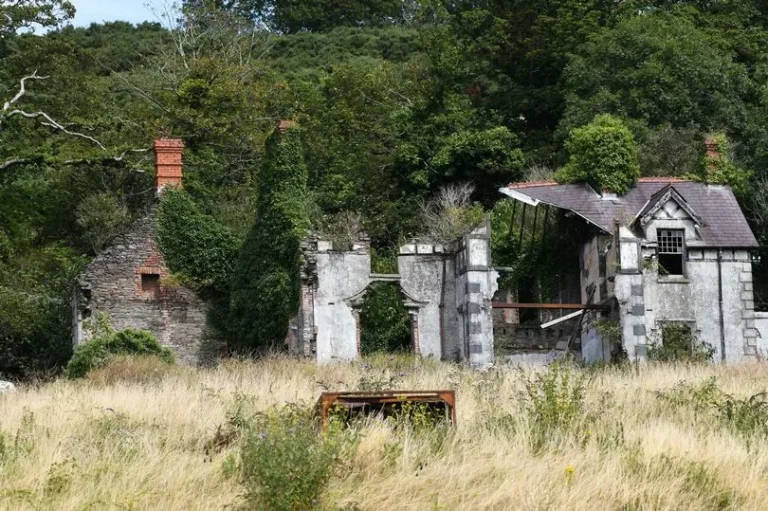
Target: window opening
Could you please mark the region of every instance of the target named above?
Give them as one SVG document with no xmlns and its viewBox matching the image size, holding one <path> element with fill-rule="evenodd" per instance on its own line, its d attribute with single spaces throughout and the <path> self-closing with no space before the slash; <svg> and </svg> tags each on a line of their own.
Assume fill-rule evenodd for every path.
<svg viewBox="0 0 768 511">
<path fill-rule="evenodd" d="M 660 229 L 657 233 L 657 251 L 659 267 L 659 273 L 665 275 L 684 275 L 684 259 L 685 255 L 684 234 L 684 230 Z"/>
<path fill-rule="evenodd" d="M 141 274 L 141 289 L 144 294 L 153 298 L 157 298 L 159 294 L 160 282 L 160 274 Z"/>
</svg>

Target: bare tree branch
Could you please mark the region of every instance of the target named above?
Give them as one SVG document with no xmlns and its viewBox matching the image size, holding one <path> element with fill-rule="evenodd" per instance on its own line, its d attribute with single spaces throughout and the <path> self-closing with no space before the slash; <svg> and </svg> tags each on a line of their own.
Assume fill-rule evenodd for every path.
<svg viewBox="0 0 768 511">
<path fill-rule="evenodd" d="M 20 81 L 20 87 L 18 92 L 13 98 L 8 101 L 4 103 L 3 112 L 8 110 L 22 97 L 26 94 L 26 81 L 31 79 L 40 80 L 44 80 L 50 78 L 47 76 L 37 76 L 37 69 L 32 74 L 24 77 Z"/>
<path fill-rule="evenodd" d="M 34 112 L 29 112 L 19 109 L 10 110 L 26 93 L 26 84 L 27 80 L 44 80 L 50 77 L 37 75 L 37 69 L 32 74 L 21 78 L 18 92 L 9 100 L 4 103 L 2 111 L 0 114 L 0 129 L 4 121 L 15 116 L 19 116 L 30 119 L 45 119 L 39 123 L 62 132 L 71 136 L 83 138 L 95 144 L 102 150 L 106 151 L 105 146 L 95 138 L 76 131 L 72 131 L 56 121 L 48 114 L 42 111 Z M 15 164 L 11 159 L 8 166 Z"/>
<path fill-rule="evenodd" d="M 21 110 L 13 110 L 6 115 L 6 119 L 19 115 L 26 118 L 36 119 L 41 117 L 46 120 L 40 123 L 40 124 L 60 131 L 71 136 L 79 137 L 90 141 L 96 145 L 102 150 L 106 151 L 106 147 L 99 141 L 93 137 L 77 132 L 69 130 L 57 122 L 47 114 L 41 111 L 29 113 Z"/>
<path fill-rule="evenodd" d="M 14 159 L 8 160 L 1 164 L 0 165 L 0 171 L 5 170 L 8 168 L 18 164 L 28 163 L 28 162 L 32 161 L 31 159 L 27 158 L 16 158 Z"/>
</svg>

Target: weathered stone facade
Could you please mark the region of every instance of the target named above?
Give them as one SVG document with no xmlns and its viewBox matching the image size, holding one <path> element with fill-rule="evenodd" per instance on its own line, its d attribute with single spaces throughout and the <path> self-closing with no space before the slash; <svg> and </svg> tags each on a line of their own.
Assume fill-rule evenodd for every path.
<svg viewBox="0 0 768 511">
<path fill-rule="evenodd" d="M 205 304 L 192 290 L 171 282 L 167 268 L 155 242 L 155 215 L 151 213 L 135 223 L 129 233 L 119 237 L 96 257 L 80 277 L 75 312 L 75 345 L 89 340 L 90 333 L 84 322 L 102 313 L 106 314 L 115 329 L 135 328 L 151 331 L 163 345 L 172 348 L 181 362 L 193 365 L 217 356 L 218 345 L 211 341 L 206 341 L 206 313 Z"/>
<path fill-rule="evenodd" d="M 589 233 L 582 242 L 580 257 L 582 303 L 603 306 L 610 311 L 586 311 L 580 319 L 581 355 L 587 361 L 608 361 L 624 355 L 633 360 L 646 359 L 651 345 L 663 345 L 665 327 L 672 324 L 690 332 L 697 341 L 712 347 L 715 361 L 733 362 L 760 357 L 764 349 L 761 332 L 768 331 L 768 320 L 756 316 L 753 296 L 751 251 L 757 243 L 730 188 L 672 178 L 642 178 L 625 196 L 619 197 L 609 192 L 598 193 L 586 184 L 527 183 L 515 184 L 501 190 L 506 195 L 534 207 L 540 204 L 558 207 L 576 214 L 585 220 Z M 621 342 L 608 338 L 612 328 Z"/>
<path fill-rule="evenodd" d="M 205 362 L 219 355 L 220 344 L 208 338 L 206 332 L 206 308 L 204 303 L 192 290 L 173 282 L 155 239 L 156 221 L 154 207 L 145 217 L 135 222 L 126 234 L 119 236 L 93 260 L 78 280 L 78 289 L 73 303 L 74 323 L 74 345 L 85 342 L 92 336 L 87 323 L 102 314 L 106 315 L 114 329 L 143 329 L 152 332 L 163 345 L 172 348 L 180 362 L 190 364 Z M 166 140 L 156 141 L 157 184 L 159 193 L 166 186 L 181 186 L 181 153 L 183 146 L 179 140 Z"/>
<path fill-rule="evenodd" d="M 301 305 L 289 343 L 292 352 L 326 363 L 336 360 L 354 360 L 360 355 L 360 311 L 367 288 L 372 282 L 387 281 L 399 283 L 406 309 L 411 317 L 412 350 L 419 355 L 454 360 L 466 360 L 474 367 L 486 367 L 494 362 L 491 300 L 496 290 L 497 274 L 490 265 L 490 225 L 486 220 L 457 243 L 453 250 L 427 243 L 409 243 L 401 247 L 398 259 L 398 275 L 371 274 L 369 240 L 362 236 L 350 250 L 335 250 L 330 241 L 314 238 L 306 241 L 303 247 L 305 263 L 302 273 Z"/>
</svg>

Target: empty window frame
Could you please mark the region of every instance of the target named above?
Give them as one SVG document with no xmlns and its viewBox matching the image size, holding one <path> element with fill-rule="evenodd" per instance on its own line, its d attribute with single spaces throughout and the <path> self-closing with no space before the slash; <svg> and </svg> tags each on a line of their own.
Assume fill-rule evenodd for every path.
<svg viewBox="0 0 768 511">
<path fill-rule="evenodd" d="M 685 232 L 681 229 L 659 229 L 657 232 L 657 252 L 659 267 L 659 273 L 663 275 L 684 275 L 685 265 Z"/>
<path fill-rule="evenodd" d="M 160 274 L 148 274 L 141 274 L 141 289 L 143 294 L 153 298 L 157 298 L 159 294 L 160 282 Z"/>
</svg>

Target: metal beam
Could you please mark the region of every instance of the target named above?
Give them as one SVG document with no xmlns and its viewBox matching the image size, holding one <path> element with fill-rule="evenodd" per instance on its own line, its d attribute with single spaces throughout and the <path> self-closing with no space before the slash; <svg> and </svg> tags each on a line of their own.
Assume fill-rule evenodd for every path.
<svg viewBox="0 0 768 511">
<path fill-rule="evenodd" d="M 559 318 L 557 318 L 548 322 L 541 324 L 541 329 L 545 329 L 560 323 L 579 316 L 584 313 L 584 310 L 578 310 L 578 311 L 568 314 Z"/>
<path fill-rule="evenodd" d="M 561 303 L 516 303 L 492 302 L 492 307 L 502 309 L 557 309 L 596 310 L 610 310 L 610 307 L 605 305 L 583 304 L 569 303 L 571 304 Z"/>
</svg>

